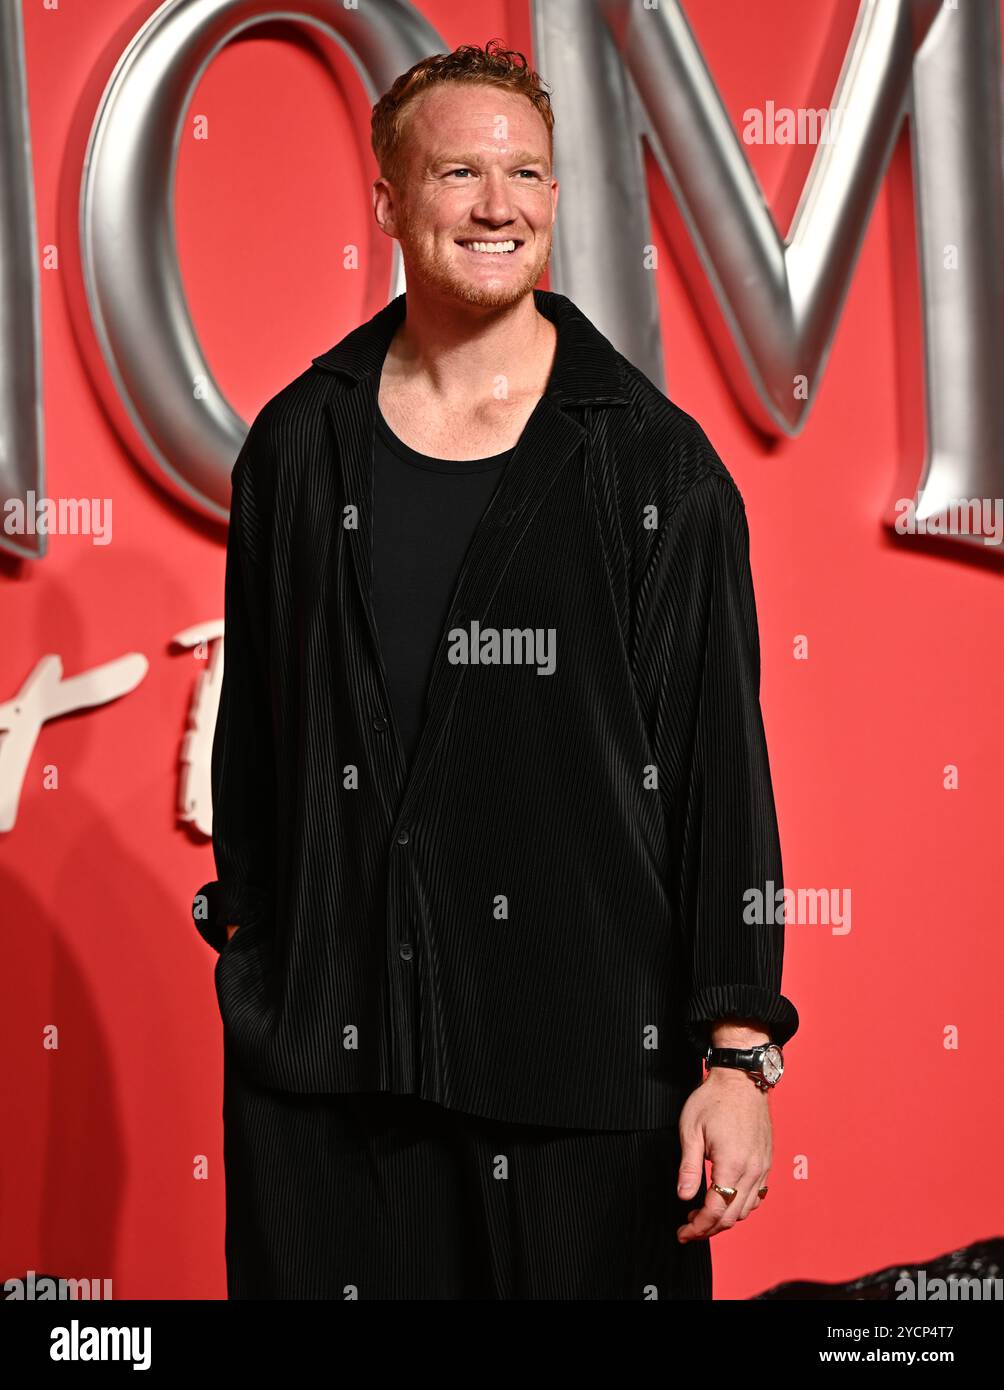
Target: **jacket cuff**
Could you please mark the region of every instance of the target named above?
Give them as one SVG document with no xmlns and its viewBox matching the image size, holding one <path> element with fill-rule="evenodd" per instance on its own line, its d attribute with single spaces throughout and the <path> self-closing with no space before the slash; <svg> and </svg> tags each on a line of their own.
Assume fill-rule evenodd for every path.
<svg viewBox="0 0 1004 1390">
<path fill-rule="evenodd" d="M 689 1001 L 685 1024 L 686 1034 L 698 1052 L 703 1054 L 711 1043 L 711 1027 L 714 1022 L 730 1017 L 758 1019 L 775 1043 L 782 1047 L 795 1033 L 799 1025 L 799 1016 L 793 1004 L 784 996 L 765 987 L 747 984 L 734 983 L 708 986 L 695 993 Z"/>
<path fill-rule="evenodd" d="M 228 923 L 241 927 L 260 920 L 267 913 L 267 905 L 263 895 L 256 890 L 222 880 L 213 880 L 203 885 L 193 897 L 192 915 L 196 928 L 205 941 L 219 954 L 228 942 L 226 930 Z"/>
</svg>

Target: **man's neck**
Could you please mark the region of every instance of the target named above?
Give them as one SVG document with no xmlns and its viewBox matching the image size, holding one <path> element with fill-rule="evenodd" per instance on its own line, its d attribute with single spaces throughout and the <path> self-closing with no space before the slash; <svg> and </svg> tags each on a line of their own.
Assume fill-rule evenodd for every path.
<svg viewBox="0 0 1004 1390">
<path fill-rule="evenodd" d="M 552 366 L 557 340 L 556 325 L 538 312 L 532 292 L 505 309 L 487 310 L 459 303 L 453 312 L 444 313 L 442 303 L 425 300 L 408 292 L 406 317 L 392 341 L 384 363 L 383 379 L 389 386 L 441 402 L 446 407 L 472 403 L 496 392 L 501 380 L 509 397 L 542 393 Z"/>
</svg>

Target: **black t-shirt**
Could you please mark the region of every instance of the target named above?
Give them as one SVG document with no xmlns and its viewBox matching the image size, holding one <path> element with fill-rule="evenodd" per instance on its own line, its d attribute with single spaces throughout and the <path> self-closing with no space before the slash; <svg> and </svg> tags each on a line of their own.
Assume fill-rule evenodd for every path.
<svg viewBox="0 0 1004 1390">
<path fill-rule="evenodd" d="M 424 720 L 425 698 L 433 659 L 468 546 L 513 450 L 482 460 L 439 460 L 414 451 L 392 432 L 377 404 L 374 444 L 372 601 L 392 705 L 409 766 L 412 760 Z"/>
</svg>

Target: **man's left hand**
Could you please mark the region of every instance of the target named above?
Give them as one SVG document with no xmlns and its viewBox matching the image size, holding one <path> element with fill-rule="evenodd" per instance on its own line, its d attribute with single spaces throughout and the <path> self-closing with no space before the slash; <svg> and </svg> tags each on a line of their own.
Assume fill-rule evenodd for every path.
<svg viewBox="0 0 1004 1390">
<path fill-rule="evenodd" d="M 705 1159 L 712 1161 L 711 1182 L 737 1189 L 737 1195 L 729 1202 L 709 1185 L 703 1206 L 689 1211 L 687 1224 L 677 1229 L 678 1241 L 706 1238 L 730 1228 L 762 1203 L 757 1191 L 766 1184 L 772 1160 L 772 1124 L 768 1104 L 769 1094 L 759 1090 L 747 1072 L 712 1066 L 701 1085 L 689 1096 L 680 1115 L 681 1159 L 678 1194 L 685 1199 L 694 1195 L 699 1187 Z"/>
</svg>

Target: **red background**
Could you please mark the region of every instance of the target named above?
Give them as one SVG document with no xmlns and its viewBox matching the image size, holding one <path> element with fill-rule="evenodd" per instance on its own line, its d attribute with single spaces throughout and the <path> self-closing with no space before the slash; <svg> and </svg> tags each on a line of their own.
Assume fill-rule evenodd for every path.
<svg viewBox="0 0 1004 1390">
<path fill-rule="evenodd" d="M 799 439 L 768 442 L 746 423 L 721 375 L 655 220 L 668 394 L 701 421 L 746 497 L 761 630 L 764 705 L 788 886 L 851 890 L 853 930 L 837 937 L 826 926 L 789 925 L 784 988 L 803 1016 L 773 1108 L 776 1142 L 769 1200 L 751 1219 L 713 1240 L 716 1297 L 744 1297 L 789 1277 L 841 1281 L 892 1263 L 921 1261 L 1004 1228 L 995 1178 L 1003 1130 L 995 1071 L 1002 959 L 996 796 L 1004 779 L 999 572 L 892 536 L 882 524 L 905 462 L 916 479 L 923 450 L 922 367 L 909 160 L 905 133 L 875 208 L 817 403 Z M 101 548 L 84 536 L 53 536 L 40 564 L 0 557 L 4 618 L 0 698 L 11 698 L 43 653 L 60 653 L 68 676 L 133 650 L 150 657 L 150 673 L 130 696 L 44 727 L 31 761 L 15 828 L 1 843 L 4 969 L 0 1279 L 31 1269 L 113 1279 L 115 1297 L 224 1297 L 221 1043 L 210 952 L 190 922 L 191 894 L 214 873 L 210 845 L 177 821 L 178 756 L 199 663 L 170 642 L 175 631 L 222 615 L 225 531 L 173 502 L 126 453 L 102 411 L 71 332 L 60 270 L 42 270 L 47 494 L 113 498 L 114 544 Z M 364 301 L 365 270 L 343 270 L 343 246 L 370 244 L 369 102 L 347 57 L 331 49 L 337 81 L 306 45 L 282 42 L 274 33 L 233 43 L 206 72 L 190 107 L 177 178 L 177 233 L 190 308 L 216 378 L 244 418 L 381 303 Z M 746 106 L 827 106 L 857 11 L 856 1 L 692 0 L 684 6 L 738 130 Z M 64 0 L 55 13 L 30 0 L 24 8 L 40 248 L 58 242 L 57 184 L 78 96 L 113 33 L 128 20 L 133 31 L 157 6 L 126 0 Z M 418 7 L 449 47 L 499 36 L 532 57 L 527 4 L 428 0 Z M 813 155 L 811 148 L 746 147 L 779 224 L 786 228 Z M 42 1050 L 42 1028 L 59 1025 L 60 1050 Z M 209 140 L 192 140 L 193 115 L 209 117 Z M 942 789 L 946 763 L 960 767 L 959 791 Z M 796 634 L 809 637 L 809 661 L 792 659 Z M 944 1050 L 945 1026 L 959 1026 L 959 1050 Z M 59 791 L 42 789 L 45 768 L 59 769 Z M 192 1177 L 197 1154 L 208 1156 L 208 1181 Z"/>
</svg>

